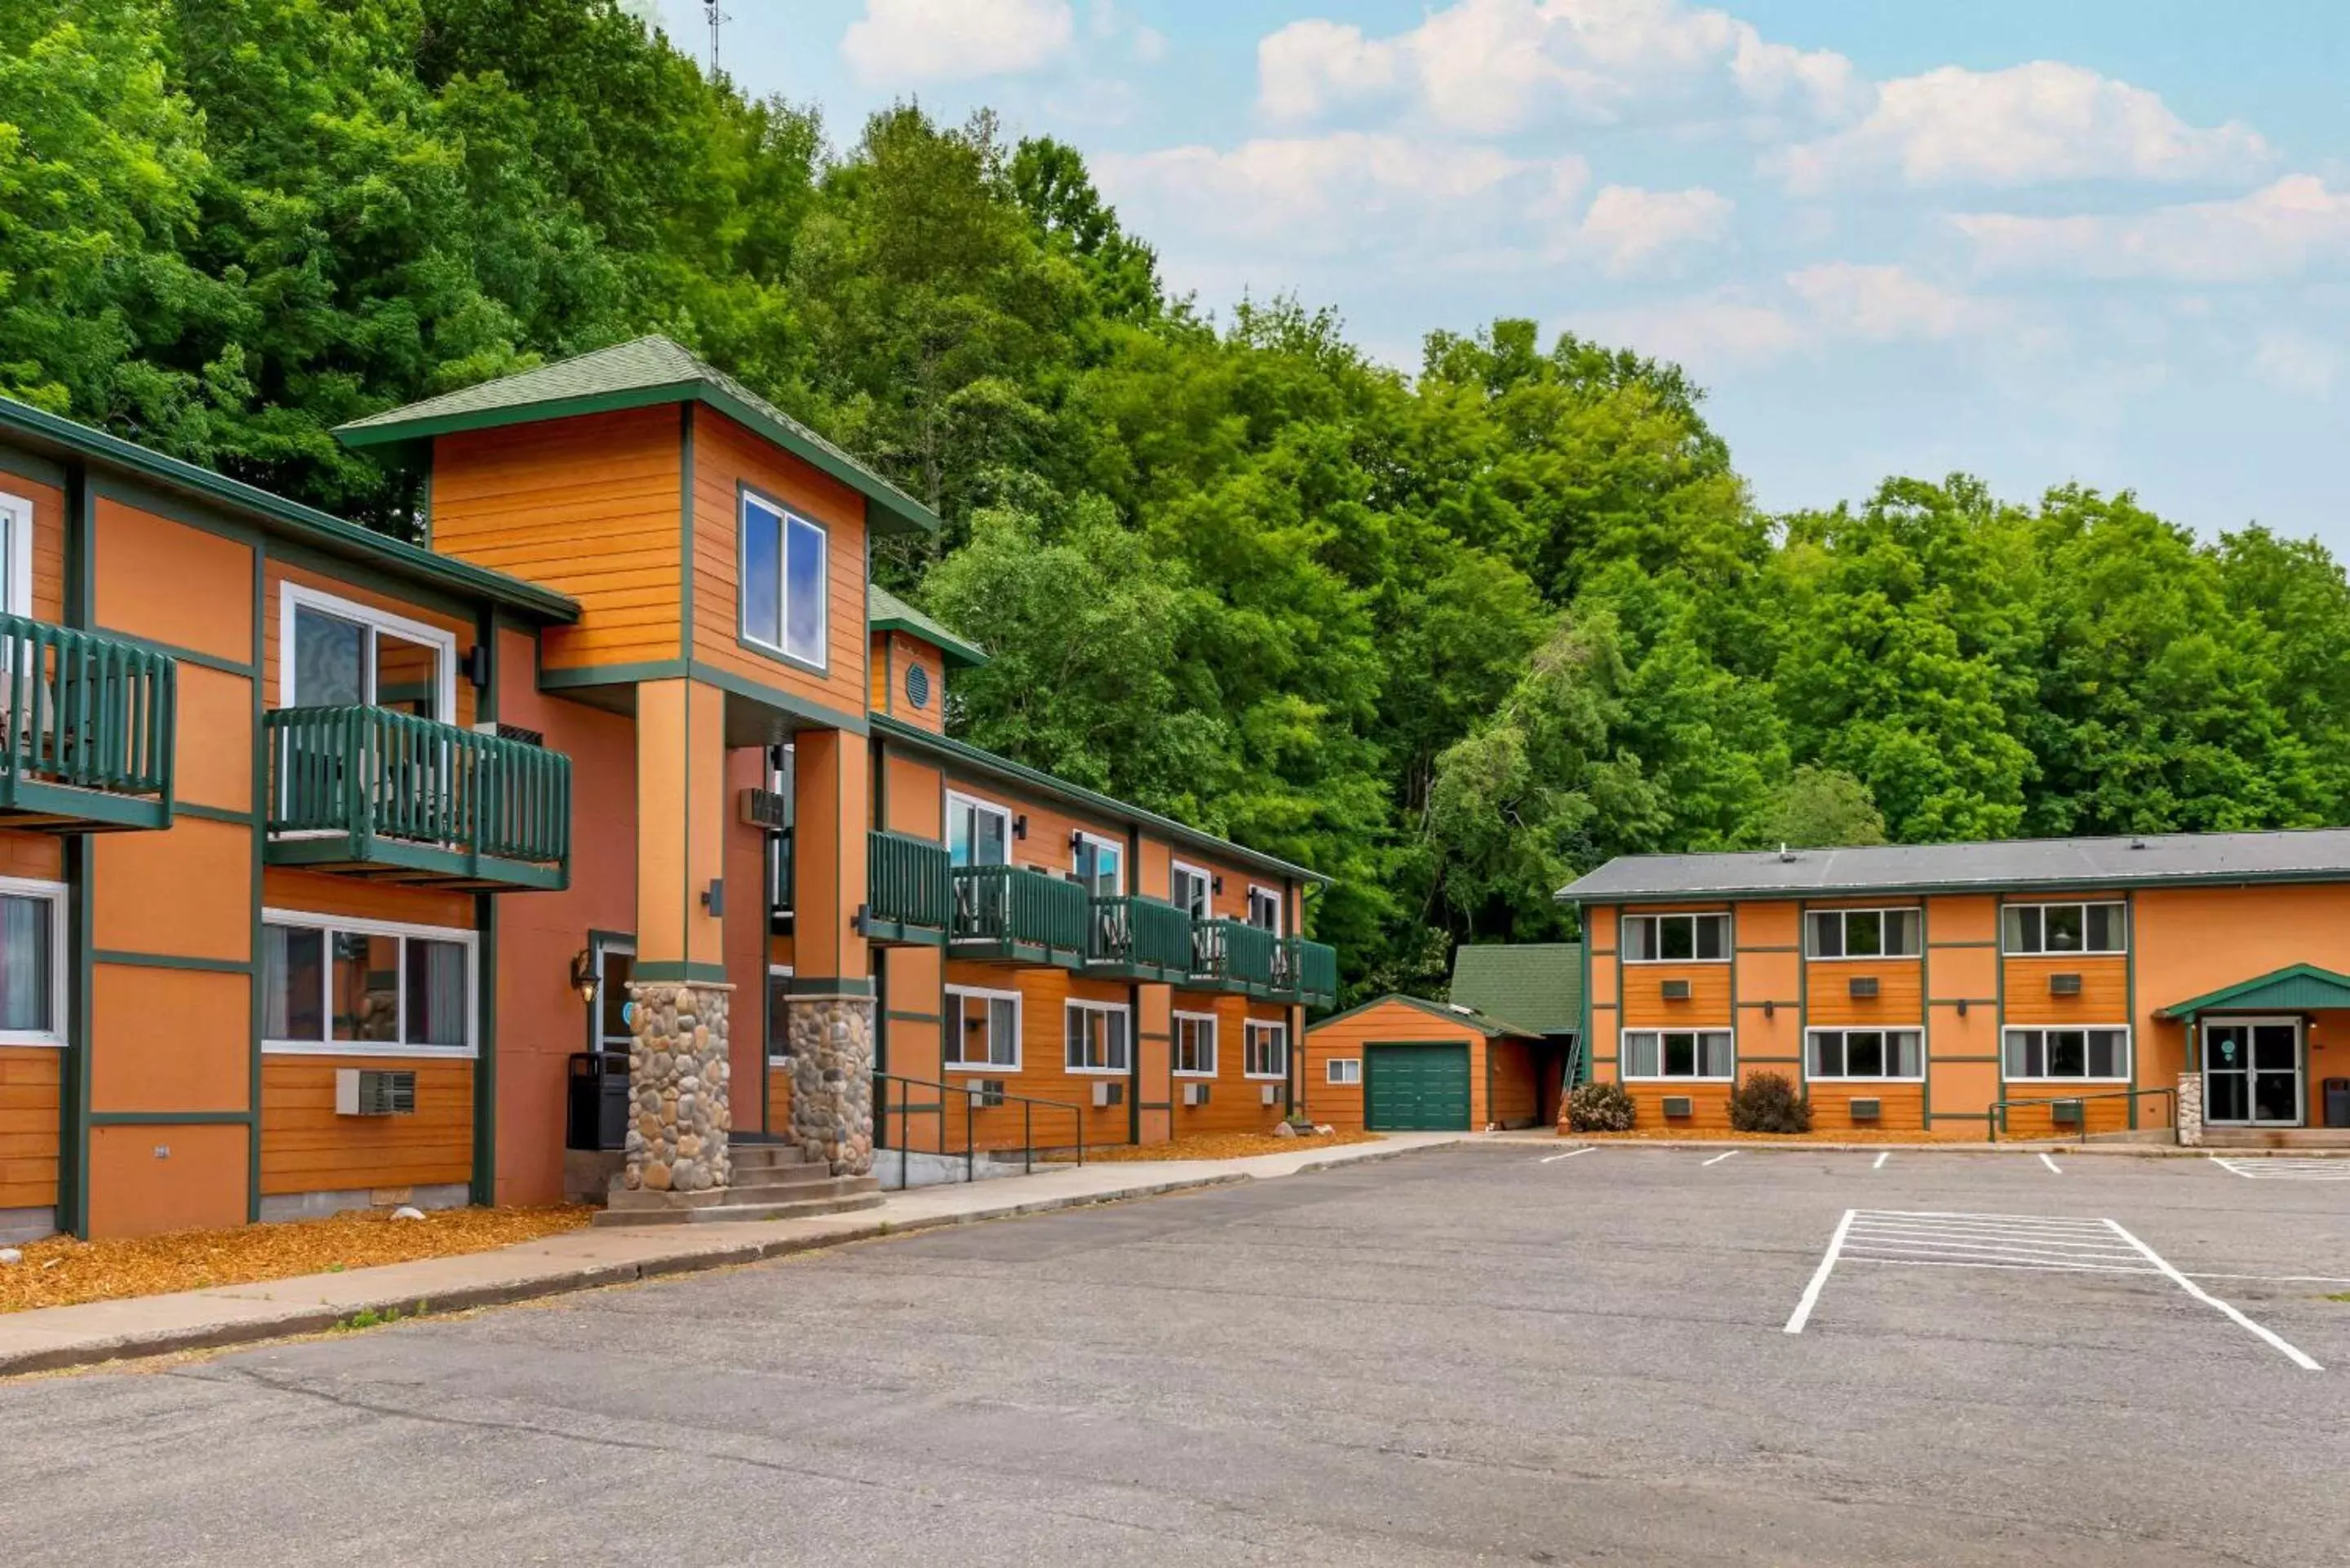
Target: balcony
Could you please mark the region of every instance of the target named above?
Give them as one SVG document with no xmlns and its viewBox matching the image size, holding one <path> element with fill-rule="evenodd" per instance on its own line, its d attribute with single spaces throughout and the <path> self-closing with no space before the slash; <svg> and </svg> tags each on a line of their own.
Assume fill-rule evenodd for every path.
<svg viewBox="0 0 2350 1568">
<path fill-rule="evenodd" d="M 165 827 L 172 818 L 177 665 L 172 658 L 123 640 L 0 615 L 0 659 L 5 659 L 5 744 L 0 744 L 0 826 L 66 833 Z"/>
<path fill-rule="evenodd" d="M 956 867 L 951 871 L 952 902 L 950 949 L 955 958 L 1033 965 L 1051 964 L 1075 969 L 1083 964 L 1088 952 L 1088 898 L 1081 884 L 1035 871 L 1005 866 Z"/>
<path fill-rule="evenodd" d="M 1335 1006 L 1337 990 L 1337 965 L 1335 949 L 1326 944 L 1294 937 L 1282 940 L 1287 975 L 1286 999 L 1309 1006 L 1326 1009 Z"/>
<path fill-rule="evenodd" d="M 1098 897 L 1092 898 L 1085 972 L 1089 975 L 1150 982 L 1184 983 L 1190 971 L 1191 920 L 1188 912 L 1161 900 L 1141 896 Z"/>
<path fill-rule="evenodd" d="M 1265 998 L 1276 994 L 1276 975 L 1281 970 L 1282 940 L 1273 932 L 1240 920 L 1220 919 L 1197 920 L 1192 923 L 1190 985 L 1194 989 L 1216 990 Z"/>
<path fill-rule="evenodd" d="M 567 887 L 572 810 L 569 758 L 542 748 L 371 707 L 275 710 L 264 717 L 271 765 L 267 863 L 460 890 L 551 889 Z"/>
<path fill-rule="evenodd" d="M 951 899 L 949 851 L 941 844 L 899 833 L 878 830 L 868 832 L 868 899 L 859 924 L 868 940 L 885 945 L 939 945 L 946 940 Z"/>
</svg>

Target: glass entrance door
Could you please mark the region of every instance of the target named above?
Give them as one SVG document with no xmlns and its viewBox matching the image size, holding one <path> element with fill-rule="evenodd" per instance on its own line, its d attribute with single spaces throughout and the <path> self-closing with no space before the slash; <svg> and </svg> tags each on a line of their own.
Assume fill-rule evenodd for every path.
<svg viewBox="0 0 2350 1568">
<path fill-rule="evenodd" d="M 2210 1125 L 2298 1127 L 2303 1121 L 2301 1020 L 2290 1018 L 2230 1020 L 2203 1023 L 2204 1121 Z"/>
</svg>

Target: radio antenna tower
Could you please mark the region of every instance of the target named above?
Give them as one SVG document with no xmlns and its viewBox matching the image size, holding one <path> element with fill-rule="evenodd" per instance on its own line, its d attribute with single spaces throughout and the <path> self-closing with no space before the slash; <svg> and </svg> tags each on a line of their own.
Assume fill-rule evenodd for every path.
<svg viewBox="0 0 2350 1568">
<path fill-rule="evenodd" d="M 720 40 L 722 26 L 734 18 L 723 11 L 718 0 L 705 0 L 703 6 L 710 31 L 710 71 L 713 80 L 718 77 L 720 67 Z"/>
</svg>

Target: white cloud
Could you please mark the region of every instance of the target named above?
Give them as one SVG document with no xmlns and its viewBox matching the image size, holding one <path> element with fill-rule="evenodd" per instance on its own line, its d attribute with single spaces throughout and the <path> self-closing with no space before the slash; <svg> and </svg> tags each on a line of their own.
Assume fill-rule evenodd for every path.
<svg viewBox="0 0 2350 1568">
<path fill-rule="evenodd" d="M 1710 375 L 1758 368 L 1800 354 L 1819 355 L 1843 344 L 1908 342 L 1984 343 L 2001 348 L 2046 347 L 2052 335 L 2021 324 L 2008 304 L 1951 290 L 1895 265 L 1833 262 L 1797 269 L 1764 286 L 1731 286 L 1682 299 L 1648 304 L 1584 318 L 1602 340 L 1623 343 L 1646 355 L 1667 358 Z"/>
<path fill-rule="evenodd" d="M 2340 365 L 2340 356 L 2332 346 L 2301 333 L 2271 329 L 2260 334 L 2252 361 L 2253 369 L 2262 378 L 2284 391 L 2310 397 L 2322 397 L 2330 390 Z"/>
<path fill-rule="evenodd" d="M 1673 192 L 1656 192 L 1611 184 L 1599 191 L 1574 233 L 1580 247 L 1597 258 L 1604 271 L 1617 277 L 1670 261 L 1672 254 L 1718 242 L 1727 234 L 1734 202 L 1718 193 L 1702 188 Z"/>
<path fill-rule="evenodd" d="M 1818 265 L 1788 274 L 1784 281 L 1792 293 L 1810 309 L 1814 325 L 1827 336 L 1882 342 L 1908 339 L 1945 339 L 1991 325 L 1999 313 L 1985 301 L 1939 286 L 1898 266 L 1836 262 Z"/>
<path fill-rule="evenodd" d="M 1689 298 L 1578 317 L 1576 328 L 1603 342 L 1626 346 L 1643 355 L 1669 360 L 1706 375 L 1771 364 L 1803 348 L 1808 339 L 1805 328 L 1784 307 L 1761 300 L 1746 289 L 1724 289 Z"/>
<path fill-rule="evenodd" d="M 2265 162 L 2270 151 L 2259 134 L 2237 121 L 2201 129 L 2181 120 L 2156 94 L 2074 65 L 2042 60 L 1989 73 L 1948 67 L 1880 85 L 1874 108 L 1855 124 L 1822 139 L 1787 148 L 1765 161 L 1799 194 L 1891 179 L 1914 186 L 1971 184 L 2007 186 L 2078 180 L 2190 181 L 2239 175 Z"/>
<path fill-rule="evenodd" d="M 1806 52 L 1764 40 L 1755 28 L 1719 10 L 1693 7 L 1682 0 L 1458 0 L 1412 29 L 1386 38 L 1368 37 L 1359 27 L 1315 18 L 1294 23 L 1259 41 L 1260 103 L 1277 120 L 1303 121 L 1369 100 L 1402 97 L 1426 117 L 1450 130 L 1485 135 L 1506 133 L 1546 119 L 1607 124 L 1652 116 L 1794 112 L 1835 118 L 1860 106 L 1851 62 L 1829 51 Z"/>
<path fill-rule="evenodd" d="M 2106 278 L 2147 278 L 2198 285 L 2272 281 L 2350 262 L 2350 192 L 2334 192 L 2317 176 L 2292 175 L 2239 199 L 2169 205 L 2138 214 L 2043 217 L 2000 213 L 1962 214 L 1951 221 L 1974 245 L 1976 264 L 1986 271 L 2056 273 Z"/>
<path fill-rule="evenodd" d="M 842 52 L 860 80 L 868 85 L 970 78 L 1029 71 L 1055 60 L 1069 49 L 1075 32 L 1075 17 L 1068 0 L 868 0 L 864 16 L 850 25 L 842 40 Z"/>
</svg>

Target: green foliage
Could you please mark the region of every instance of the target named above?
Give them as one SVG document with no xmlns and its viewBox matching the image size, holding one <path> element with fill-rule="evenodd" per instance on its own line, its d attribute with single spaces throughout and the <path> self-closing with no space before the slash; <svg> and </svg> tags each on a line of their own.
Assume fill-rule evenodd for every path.
<svg viewBox="0 0 2350 1568">
<path fill-rule="evenodd" d="M 1576 1085 L 1567 1096 L 1566 1118 L 1568 1130 L 1575 1132 L 1617 1132 L 1631 1130 L 1637 1122 L 1637 1105 L 1620 1083 L 1596 1080 Z"/>
<path fill-rule="evenodd" d="M 1368 360 L 1334 314 L 1285 298 L 1243 300 L 1219 321 L 1164 290 L 1150 244 L 1127 231 L 1073 146 L 892 106 L 834 147 L 816 112 L 715 82 L 615 0 L 58 0 L 0 8 L 0 390 L 400 534 L 416 529 L 417 482 L 333 441 L 339 421 L 648 330 L 675 335 L 940 509 L 945 535 L 882 545 L 878 576 L 991 649 L 995 662 L 951 683 L 950 722 L 976 742 L 1323 869 L 1337 884 L 1307 906 L 1315 934 L 1338 944 L 1348 995 L 1441 992 L 1453 942 L 1572 934 L 1555 890 L 1615 853 L 2350 821 L 2350 581 L 2324 548 L 2251 528 L 2207 543 L 2120 497 L 2059 488 L 2031 506 L 1997 502 L 1974 480 L 1892 478 L 1859 504 L 1773 519 L 1761 514 L 1679 369 L 1512 319 L 1431 331 L 1412 376 Z"/>
<path fill-rule="evenodd" d="M 1804 1134 L 1812 1129 L 1812 1107 L 1785 1075 L 1774 1073 L 1752 1073 L 1732 1087 L 1727 1098 L 1727 1115 L 1731 1126 L 1734 1130 L 1778 1134 Z"/>
</svg>

